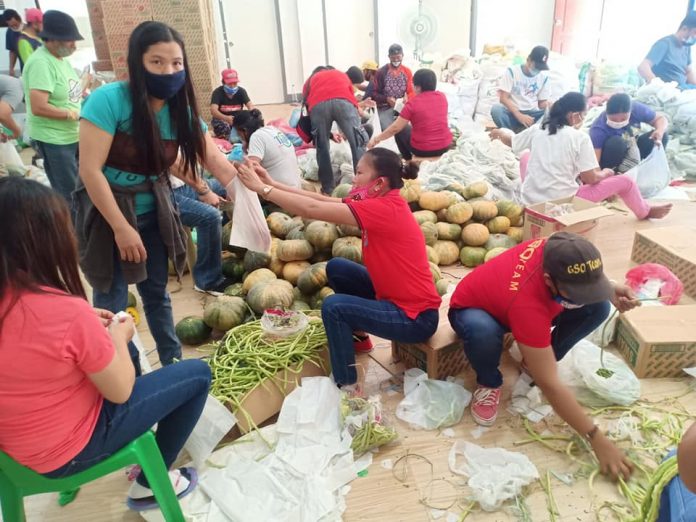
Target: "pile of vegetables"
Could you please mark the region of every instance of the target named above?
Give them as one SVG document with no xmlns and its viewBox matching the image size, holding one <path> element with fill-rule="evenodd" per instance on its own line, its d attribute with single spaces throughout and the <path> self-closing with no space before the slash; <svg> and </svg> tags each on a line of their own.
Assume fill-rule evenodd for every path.
<svg viewBox="0 0 696 522">
<path fill-rule="evenodd" d="M 259 386 L 268 386 L 270 381 L 286 396 L 289 386 L 295 386 L 305 364 L 312 364 L 323 368 L 323 360 L 321 354 L 327 343 L 325 331 L 321 320 L 317 317 L 311 317 L 307 327 L 302 332 L 286 338 L 269 338 L 262 328 L 259 319 L 230 329 L 223 339 L 214 345 L 215 350 L 208 361 L 211 368 L 212 378 L 210 393 L 221 402 L 227 404 L 237 416 L 241 415 L 247 420 L 247 426 L 256 427 L 254 421 L 242 406 L 245 397 Z M 276 374 L 287 369 L 288 380 L 281 380 Z M 266 380 L 275 377 L 273 381 Z"/>
<path fill-rule="evenodd" d="M 378 398 L 365 399 L 358 397 L 353 397 L 343 394 L 341 401 L 341 412 L 346 428 L 352 437 L 351 448 L 356 456 L 394 441 L 398 435 L 395 429 L 385 425 L 381 410 L 381 406 Z"/>
<path fill-rule="evenodd" d="M 323 221 L 293 217 L 278 210 L 269 214 L 266 220 L 273 239 L 269 253 L 248 251 L 229 245 L 231 222 L 223 228 L 223 274 L 235 282 L 225 290 L 225 295 L 207 303 L 202 317 L 188 317 L 177 324 L 177 335 L 184 344 L 198 344 L 206 341 L 213 331 L 225 332 L 249 320 L 257 318 L 269 307 L 301 311 L 321 308 L 323 300 L 334 292 L 327 286 L 326 263 L 330 258 L 341 257 L 362 263 L 361 231 L 357 226 L 337 225 Z M 460 263 L 472 269 L 521 242 L 523 207 L 511 201 L 491 201 L 485 199 L 489 187 L 486 182 L 476 182 L 466 186 L 454 183 L 441 191 L 423 191 L 417 180 L 407 180 L 400 193 L 412 209 L 414 217 L 422 230 L 434 283 L 440 296 L 447 292 L 449 283 L 443 279 L 439 267 Z M 335 197 L 346 197 L 351 186 L 343 183 L 332 192 Z"/>
</svg>

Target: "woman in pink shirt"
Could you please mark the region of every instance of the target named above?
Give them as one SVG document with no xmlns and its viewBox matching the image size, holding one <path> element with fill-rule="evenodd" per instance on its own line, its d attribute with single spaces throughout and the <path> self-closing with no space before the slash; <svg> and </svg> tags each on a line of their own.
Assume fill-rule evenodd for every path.
<svg viewBox="0 0 696 522">
<path fill-rule="evenodd" d="M 416 95 L 406 103 L 396 120 L 380 134 L 370 140 L 367 147 L 371 149 L 379 143 L 399 133 L 410 123 L 412 127 L 410 142 L 410 151 L 413 156 L 419 158 L 431 158 L 440 156 L 449 150 L 452 144 L 452 136 L 447 119 L 448 107 L 447 100 L 444 94 L 436 90 L 437 84 L 437 78 L 434 72 L 428 69 L 420 69 L 413 75 L 413 84 Z"/>
<path fill-rule="evenodd" d="M 0 393 L 0 449 L 22 464 L 48 477 L 60 478 L 82 471 L 105 459 L 158 423 L 156 439 L 166 465 L 170 467 L 196 424 L 205 403 L 210 382 L 210 368 L 200 360 L 181 361 L 137 378 L 127 346 L 135 331 L 130 317 L 123 319 L 106 310 L 94 309 L 89 304 L 79 275 L 77 246 L 68 206 L 58 193 L 32 180 L 10 177 L 0 179 L 0 222 L 12 225 L 0 227 Z M 155 508 L 157 504 L 142 472 L 130 488 L 127 505 L 136 510 Z M 191 491 L 197 482 L 194 468 L 182 468 L 169 473 L 176 493 L 180 497 Z"/>
</svg>

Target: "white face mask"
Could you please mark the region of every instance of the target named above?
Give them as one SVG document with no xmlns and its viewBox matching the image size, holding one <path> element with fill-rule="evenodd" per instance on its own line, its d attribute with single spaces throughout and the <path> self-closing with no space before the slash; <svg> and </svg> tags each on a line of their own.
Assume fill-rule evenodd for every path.
<svg viewBox="0 0 696 522">
<path fill-rule="evenodd" d="M 607 122 L 607 126 L 613 129 L 621 129 L 629 125 L 630 121 L 630 117 L 627 119 L 623 121 L 618 122 L 610 120 L 607 116 L 606 124 Z"/>
</svg>

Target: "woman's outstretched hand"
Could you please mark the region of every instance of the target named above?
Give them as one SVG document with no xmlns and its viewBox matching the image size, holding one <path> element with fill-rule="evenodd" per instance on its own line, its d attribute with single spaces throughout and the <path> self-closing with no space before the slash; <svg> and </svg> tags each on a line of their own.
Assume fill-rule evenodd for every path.
<svg viewBox="0 0 696 522">
<path fill-rule="evenodd" d="M 258 193 L 262 191 L 265 184 L 259 177 L 255 170 L 256 163 L 247 159 L 243 162 L 235 162 L 234 165 L 237 170 L 239 178 L 248 189 Z"/>
</svg>

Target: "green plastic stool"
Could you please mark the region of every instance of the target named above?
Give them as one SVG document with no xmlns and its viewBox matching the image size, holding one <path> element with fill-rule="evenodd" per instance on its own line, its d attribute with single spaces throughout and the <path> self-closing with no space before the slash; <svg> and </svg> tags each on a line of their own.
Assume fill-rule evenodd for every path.
<svg viewBox="0 0 696 522">
<path fill-rule="evenodd" d="M 23 497 L 47 492 L 61 492 L 61 506 L 73 500 L 80 486 L 132 464 L 139 464 L 147 479 L 166 522 L 184 522 L 184 517 L 169 478 L 168 473 L 152 432 L 148 431 L 102 462 L 88 469 L 69 477 L 58 479 L 47 478 L 21 465 L 0 450 L 0 500 L 4 522 L 25 522 L 25 514 Z"/>
</svg>

